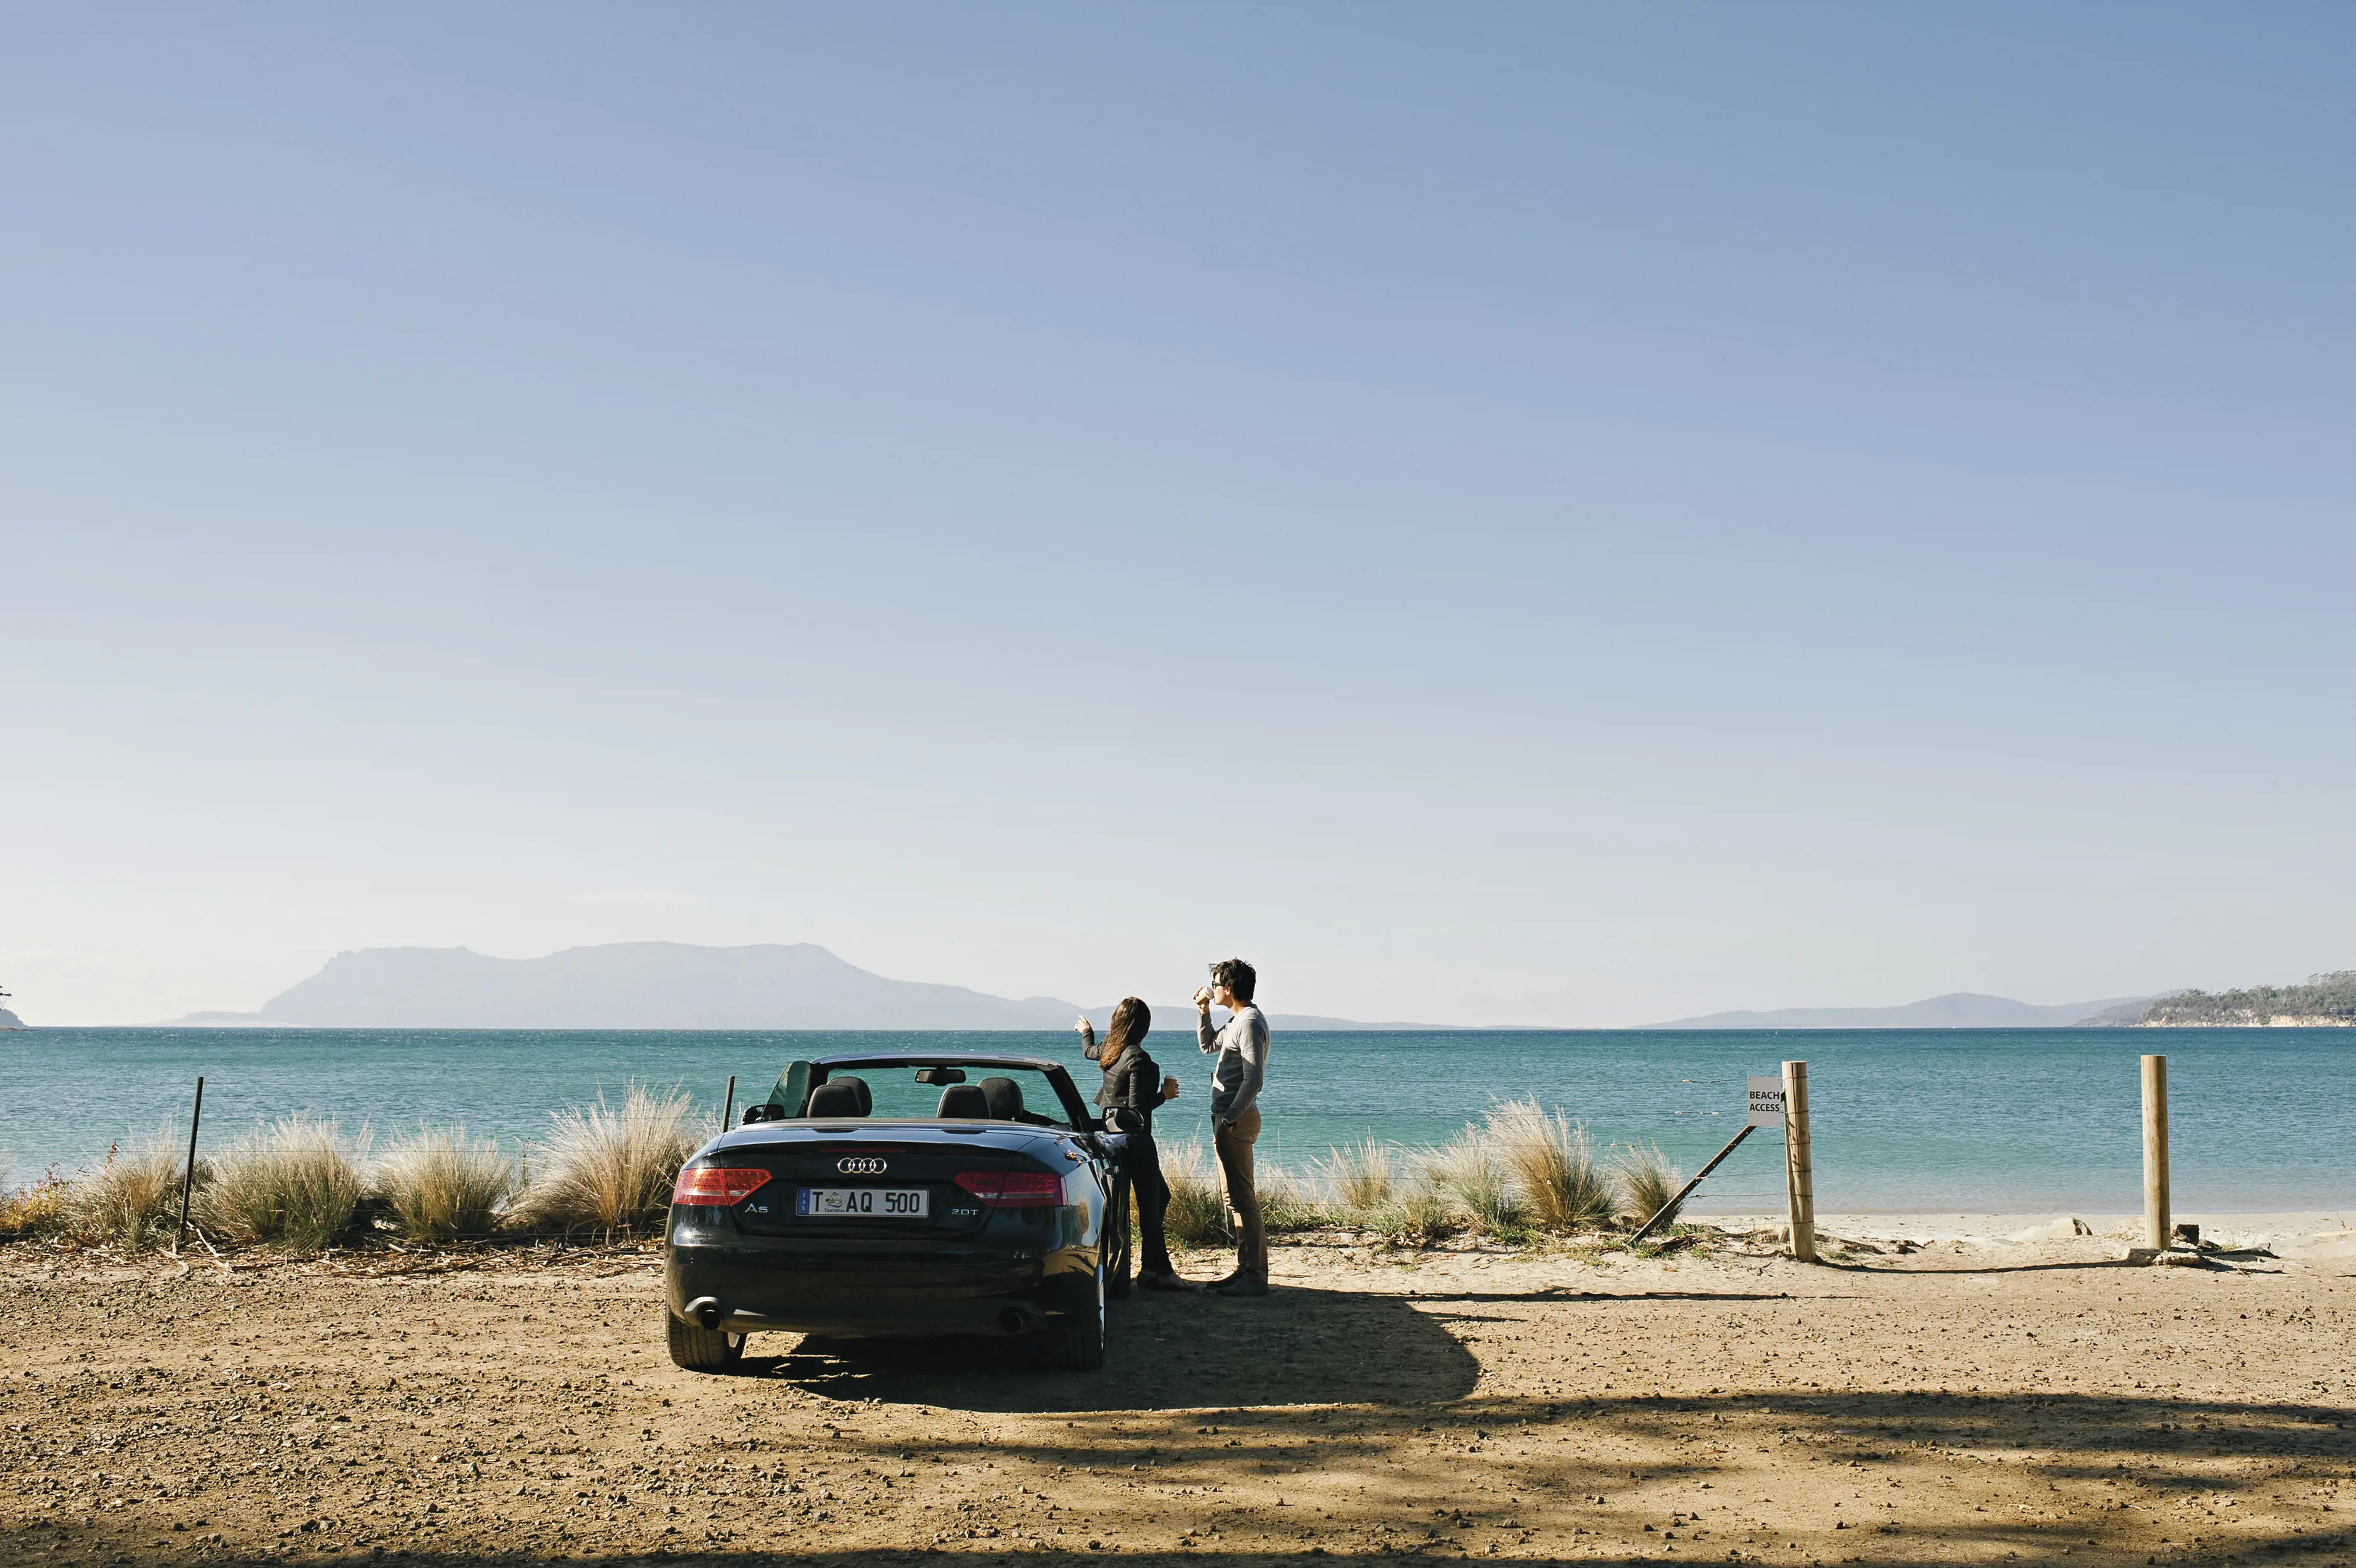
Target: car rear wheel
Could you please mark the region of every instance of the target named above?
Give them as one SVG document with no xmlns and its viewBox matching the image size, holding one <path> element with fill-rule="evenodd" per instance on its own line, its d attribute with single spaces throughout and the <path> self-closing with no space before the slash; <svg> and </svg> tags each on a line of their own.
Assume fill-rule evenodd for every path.
<svg viewBox="0 0 2356 1568">
<path fill-rule="evenodd" d="M 723 1371 L 733 1369 L 742 1359 L 747 1336 L 708 1328 L 683 1321 L 665 1308 L 668 1347 L 671 1360 L 681 1369 L 701 1371 Z"/>
<path fill-rule="evenodd" d="M 1101 1369 L 1105 1357 L 1105 1317 L 1106 1280 L 1101 1265 L 1095 1272 L 1095 1311 L 1078 1315 L 1065 1324 L 1033 1335 L 1033 1358 L 1042 1369 L 1053 1371 L 1083 1371 Z"/>
</svg>

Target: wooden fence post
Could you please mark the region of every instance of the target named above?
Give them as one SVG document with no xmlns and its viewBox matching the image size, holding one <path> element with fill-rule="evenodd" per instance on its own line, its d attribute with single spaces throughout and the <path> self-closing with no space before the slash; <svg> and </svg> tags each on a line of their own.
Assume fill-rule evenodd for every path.
<svg viewBox="0 0 2356 1568">
<path fill-rule="evenodd" d="M 1782 1064 L 1784 1095 L 1784 1125 L 1787 1173 L 1787 1201 L 1792 1253 L 1796 1261 L 1814 1262 L 1816 1256 L 1814 1214 L 1812 1160 L 1809 1132 L 1807 1063 L 1804 1061 L 1786 1061 Z"/>
<path fill-rule="evenodd" d="M 736 1075 L 731 1074 L 727 1082 L 726 1093 L 721 1129 L 723 1134 L 729 1130 L 732 1118 L 736 1082 Z"/>
<path fill-rule="evenodd" d="M 2172 1240 L 2166 1056 L 2147 1054 L 2141 1057 L 2142 1119 L 2144 1173 L 2144 1197 L 2147 1246 L 2166 1250 Z"/>
</svg>

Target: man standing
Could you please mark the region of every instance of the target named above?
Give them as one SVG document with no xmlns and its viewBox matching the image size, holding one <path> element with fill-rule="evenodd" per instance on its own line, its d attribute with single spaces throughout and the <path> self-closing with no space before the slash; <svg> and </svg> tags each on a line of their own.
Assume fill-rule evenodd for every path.
<svg viewBox="0 0 2356 1568">
<path fill-rule="evenodd" d="M 1233 957 L 1212 965 L 1212 986 L 1198 990 L 1194 998 L 1198 1009 L 1198 1041 L 1204 1053 L 1217 1053 L 1212 1078 L 1212 1113 L 1215 1149 L 1222 1172 L 1228 1203 L 1238 1220 L 1237 1269 L 1213 1288 L 1230 1296 L 1262 1296 L 1268 1294 L 1269 1265 L 1263 1221 L 1254 1180 L 1254 1147 L 1262 1123 L 1258 1104 L 1269 1049 L 1269 1033 L 1265 1019 L 1253 1001 L 1257 974 L 1249 964 Z M 1232 1010 L 1226 1026 L 1215 1030 L 1209 1014 L 1214 1001 Z"/>
</svg>

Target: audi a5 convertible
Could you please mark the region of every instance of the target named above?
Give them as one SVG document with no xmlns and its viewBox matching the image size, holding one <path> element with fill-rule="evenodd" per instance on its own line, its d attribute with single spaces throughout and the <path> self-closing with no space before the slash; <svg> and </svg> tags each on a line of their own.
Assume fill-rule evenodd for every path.
<svg viewBox="0 0 2356 1568">
<path fill-rule="evenodd" d="M 999 1054 L 855 1053 L 791 1063 L 768 1098 L 684 1164 L 672 1197 L 665 1249 L 668 1349 L 680 1367 L 724 1371 L 740 1360 L 750 1333 L 785 1331 L 847 1338 L 983 1334 L 1016 1337 L 1039 1364 L 1051 1370 L 1092 1371 L 1104 1360 L 1106 1221 L 1112 1170 L 1098 1136 L 1103 1130 L 1062 1067 L 1050 1061 Z"/>
</svg>

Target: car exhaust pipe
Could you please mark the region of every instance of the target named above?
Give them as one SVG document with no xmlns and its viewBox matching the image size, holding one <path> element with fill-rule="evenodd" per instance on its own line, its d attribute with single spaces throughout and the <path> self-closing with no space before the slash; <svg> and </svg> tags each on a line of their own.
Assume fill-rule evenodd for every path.
<svg viewBox="0 0 2356 1568">
<path fill-rule="evenodd" d="M 1011 1305 L 1000 1314 L 997 1322 L 1001 1331 L 1009 1335 L 1018 1335 L 1037 1329 L 1044 1325 L 1044 1314 L 1035 1307 L 1028 1303 Z"/>
<path fill-rule="evenodd" d="M 688 1304 L 685 1315 L 707 1330 L 718 1330 L 725 1319 L 725 1315 L 716 1298 L 705 1296 Z"/>
</svg>

